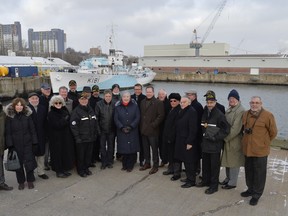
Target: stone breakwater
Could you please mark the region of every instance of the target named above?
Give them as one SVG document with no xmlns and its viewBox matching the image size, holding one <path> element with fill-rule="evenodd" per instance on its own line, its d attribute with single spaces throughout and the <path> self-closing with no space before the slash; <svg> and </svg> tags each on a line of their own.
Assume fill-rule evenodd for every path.
<svg viewBox="0 0 288 216">
<path fill-rule="evenodd" d="M 260 74 L 261 75 L 239 74 L 207 74 L 183 73 L 175 74 L 177 73 L 167 73 L 165 72 L 161 73 L 157 72 L 157 74 L 155 78 L 154 77 L 154 81 L 165 81 L 182 82 L 217 83 L 223 83 L 236 84 L 271 85 L 287 85 L 288 87 L 288 74 L 282 75 Z"/>
</svg>

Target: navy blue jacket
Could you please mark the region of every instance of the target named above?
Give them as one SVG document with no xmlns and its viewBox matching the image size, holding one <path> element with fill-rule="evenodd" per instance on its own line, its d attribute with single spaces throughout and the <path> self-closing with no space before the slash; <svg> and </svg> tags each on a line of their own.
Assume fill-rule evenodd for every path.
<svg viewBox="0 0 288 216">
<path fill-rule="evenodd" d="M 124 106 L 121 101 L 117 103 L 116 103 L 114 119 L 116 127 L 117 127 L 117 152 L 121 154 L 127 154 L 139 152 L 140 148 L 138 126 L 138 125 L 140 121 L 140 112 L 137 104 L 133 99 L 129 102 L 128 106 Z M 132 128 L 130 132 L 128 133 L 124 133 L 121 129 L 126 126 L 130 126 Z"/>
</svg>

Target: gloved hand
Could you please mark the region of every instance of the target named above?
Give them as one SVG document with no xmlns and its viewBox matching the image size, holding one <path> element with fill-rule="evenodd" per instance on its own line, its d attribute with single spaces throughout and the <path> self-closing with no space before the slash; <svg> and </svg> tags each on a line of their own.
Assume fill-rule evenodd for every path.
<svg viewBox="0 0 288 216">
<path fill-rule="evenodd" d="M 126 126 L 126 128 L 128 131 L 129 133 L 132 129 L 132 127 L 131 126 Z"/>
<path fill-rule="evenodd" d="M 126 134 L 130 132 L 130 131 L 127 127 L 123 127 L 122 126 L 121 131 Z"/>
<path fill-rule="evenodd" d="M 69 121 L 70 117 L 71 116 L 67 115 L 63 118 L 67 121 Z"/>
</svg>

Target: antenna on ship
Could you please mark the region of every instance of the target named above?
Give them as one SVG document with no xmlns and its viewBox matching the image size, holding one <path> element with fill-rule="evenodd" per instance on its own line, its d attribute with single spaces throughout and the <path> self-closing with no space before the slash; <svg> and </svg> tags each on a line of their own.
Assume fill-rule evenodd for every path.
<svg viewBox="0 0 288 216">
<path fill-rule="evenodd" d="M 111 32 L 109 38 L 109 45 L 110 43 L 109 54 L 111 56 L 115 56 L 115 51 L 116 53 L 115 46 L 115 36 L 114 27 L 116 27 L 112 22 L 111 28 Z"/>
</svg>

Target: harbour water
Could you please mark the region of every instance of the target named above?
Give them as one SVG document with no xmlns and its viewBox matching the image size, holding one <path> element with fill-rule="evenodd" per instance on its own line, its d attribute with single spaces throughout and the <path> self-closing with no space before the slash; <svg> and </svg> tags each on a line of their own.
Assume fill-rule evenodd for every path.
<svg viewBox="0 0 288 216">
<path fill-rule="evenodd" d="M 288 106 L 288 99 L 287 94 L 288 86 L 258 85 L 254 85 L 232 84 L 222 84 L 200 83 L 174 82 L 152 82 L 155 89 L 156 95 L 159 89 L 165 89 L 168 95 L 173 92 L 177 92 L 183 95 L 185 91 L 192 89 L 196 90 L 198 94 L 198 101 L 203 105 L 205 105 L 205 99 L 204 95 L 208 90 L 212 90 L 216 93 L 216 97 L 219 103 L 223 104 L 227 110 L 228 106 L 228 102 L 227 97 L 229 93 L 232 89 L 236 89 L 239 93 L 241 102 L 246 109 L 249 109 L 249 103 L 251 96 L 261 96 L 263 103 L 263 107 L 273 113 L 277 122 L 278 132 L 277 138 L 288 140 L 288 116 L 287 112 Z"/>
</svg>

